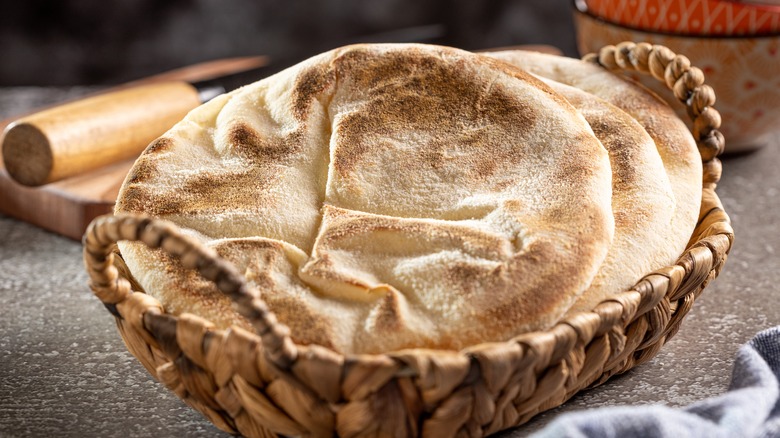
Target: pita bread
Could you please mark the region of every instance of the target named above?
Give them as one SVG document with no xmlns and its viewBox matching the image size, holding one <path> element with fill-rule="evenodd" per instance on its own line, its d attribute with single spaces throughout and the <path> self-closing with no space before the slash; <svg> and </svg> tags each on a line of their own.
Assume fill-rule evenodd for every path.
<svg viewBox="0 0 780 438">
<path fill-rule="evenodd" d="M 580 60 L 526 51 L 503 51 L 483 54 L 511 64 L 541 77 L 574 87 L 595 96 L 591 97 L 562 86 L 553 86 L 581 111 L 610 153 L 613 171 L 613 210 L 615 217 L 615 239 L 606 260 L 592 286 L 568 312 L 589 310 L 610 295 L 629 289 L 644 275 L 656 269 L 673 264 L 685 249 L 698 220 L 702 189 L 702 172 L 701 159 L 694 140 L 686 126 L 666 103 L 650 91 L 628 79 L 609 72 L 600 67 Z M 637 125 L 614 111 L 618 108 L 635 119 L 654 143 L 656 154 L 648 149 L 647 138 L 631 145 L 629 139 L 638 139 Z M 611 130 L 620 127 L 626 133 L 616 137 Z M 659 169 L 655 155 L 660 158 L 664 169 Z M 596 96 L 609 104 L 596 101 Z M 606 110 L 611 115 L 603 117 Z"/>
<path fill-rule="evenodd" d="M 116 212 L 141 212 L 171 220 L 236 264 L 300 343 L 318 343 L 342 352 L 367 353 L 417 347 L 457 349 L 480 342 L 503 340 L 522 332 L 549 327 L 558 320 L 591 283 L 612 241 L 614 226 L 611 210 L 611 173 L 608 154 L 579 112 L 541 80 L 501 62 L 455 49 L 420 45 L 357 45 L 331 51 L 203 105 L 149 147 L 137 161 L 120 191 Z M 119 246 L 137 281 L 172 313 L 194 312 L 223 327 L 242 322 L 225 297 L 174 261 L 134 243 Z"/>
<path fill-rule="evenodd" d="M 607 256 L 588 290 L 577 301 L 569 313 L 593 309 L 597 304 L 618 292 L 630 289 L 641 277 L 654 270 L 672 263 L 681 252 L 676 252 L 677 245 L 669 242 L 665 238 L 674 218 L 675 197 L 670 182 L 653 140 L 635 119 L 616 107 L 584 91 L 549 80 L 544 80 L 581 112 L 595 133 L 609 153 L 612 170 L 612 208 L 615 221 L 615 236 Z"/>
</svg>

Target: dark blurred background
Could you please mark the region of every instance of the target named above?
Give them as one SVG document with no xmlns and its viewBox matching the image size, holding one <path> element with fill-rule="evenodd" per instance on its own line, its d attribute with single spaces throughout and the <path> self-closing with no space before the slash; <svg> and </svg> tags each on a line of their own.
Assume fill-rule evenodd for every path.
<svg viewBox="0 0 780 438">
<path fill-rule="evenodd" d="M 558 47 L 571 56 L 576 56 L 570 0 L 383 0 L 296 1 L 292 0 L 72 0 L 0 0 L 0 86 L 102 84 L 118 83 L 197 62 L 227 57 L 260 54 L 297 60 L 350 42 L 424 41 L 470 49 L 480 49 L 521 44 L 550 44 Z"/>
</svg>

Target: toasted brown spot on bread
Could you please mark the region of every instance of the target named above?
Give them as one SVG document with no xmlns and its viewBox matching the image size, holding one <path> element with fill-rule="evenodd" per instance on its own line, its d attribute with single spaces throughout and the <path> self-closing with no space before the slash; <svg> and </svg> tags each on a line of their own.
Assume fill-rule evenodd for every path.
<svg viewBox="0 0 780 438">
<path fill-rule="evenodd" d="M 142 212 L 154 216 L 163 216 L 173 214 L 181 211 L 186 202 L 183 199 L 169 196 L 163 197 L 155 196 L 155 192 L 148 189 L 142 186 L 131 186 L 126 189 L 125 194 L 125 201 L 122 210 L 134 212 Z"/>
<path fill-rule="evenodd" d="M 304 345 L 315 344 L 334 349 L 334 329 L 330 321 L 310 305 L 308 301 L 297 297 L 278 293 L 267 293 L 263 297 L 266 302 L 272 309 L 280 322 L 290 327 L 295 327 L 295 331 L 290 336 L 296 343 Z"/>
<path fill-rule="evenodd" d="M 244 273 L 247 280 L 253 282 L 257 285 L 261 292 L 270 290 L 277 286 L 271 275 L 275 264 L 279 262 L 284 257 L 282 245 L 278 243 L 265 240 L 229 240 L 216 243 L 213 247 L 222 258 L 235 262 L 238 262 L 246 266 Z"/>
<path fill-rule="evenodd" d="M 447 141 L 438 139 L 434 139 L 424 144 L 423 146 L 417 149 L 417 155 L 419 162 L 434 169 L 440 169 L 445 163 L 451 159 L 446 153 Z"/>
<path fill-rule="evenodd" d="M 154 176 L 158 172 L 157 167 L 154 161 L 149 159 L 145 156 L 140 157 L 131 169 L 126 180 L 126 184 L 130 184 L 143 182 Z"/>
<path fill-rule="evenodd" d="M 400 293 L 393 288 L 387 287 L 384 295 L 376 308 L 372 309 L 370 317 L 370 325 L 372 329 L 378 333 L 394 333 L 403 330 L 405 327 L 400 300 Z"/>
<path fill-rule="evenodd" d="M 167 190 L 153 189 L 141 184 L 126 185 L 121 205 L 122 211 L 141 212 L 155 216 L 165 216 L 173 214 L 204 212 L 218 210 L 222 211 L 239 206 L 246 208 L 255 204 L 258 197 L 268 197 L 263 188 L 273 181 L 273 176 L 252 169 L 237 173 L 219 173 L 208 171 L 201 172 L 191 176 L 180 186 L 172 187 Z"/>
<path fill-rule="evenodd" d="M 151 143 L 147 148 L 145 154 L 153 154 L 162 152 L 170 150 L 175 144 L 173 139 L 165 137 L 160 137 Z"/>
<path fill-rule="evenodd" d="M 633 126 L 625 122 L 625 118 L 630 117 L 626 114 L 620 114 L 616 108 L 606 112 L 597 112 L 585 109 L 583 114 L 593 130 L 597 138 L 599 138 L 609 153 L 613 172 L 613 190 L 622 190 L 635 184 L 637 180 L 637 166 L 634 162 L 633 155 L 643 140 L 642 136 L 643 132 L 638 132 L 639 125 Z M 599 107 L 604 108 L 607 102 L 601 102 Z"/>
<path fill-rule="evenodd" d="M 338 125 L 338 135 L 343 138 L 361 139 L 367 136 L 375 136 L 383 131 L 387 132 L 382 125 L 381 120 L 364 113 L 353 113 L 342 117 Z M 348 147 L 341 148 L 339 145 L 339 152 L 335 154 L 333 165 L 336 170 L 343 176 L 352 173 L 364 154 L 382 147 L 382 143 L 378 142 L 355 141 L 350 143 Z"/>
<path fill-rule="evenodd" d="M 312 104 L 318 97 L 324 93 L 328 86 L 335 82 L 335 73 L 332 69 L 325 65 L 310 66 L 302 72 L 296 79 L 293 89 L 293 99 L 292 106 L 293 112 L 297 119 L 302 122 L 308 118 L 309 112 Z"/>
<path fill-rule="evenodd" d="M 240 154 L 248 160 L 253 165 L 261 165 L 267 163 L 277 163 L 295 153 L 300 151 L 302 147 L 301 143 L 303 136 L 301 131 L 297 130 L 280 137 L 277 136 L 268 138 L 260 135 L 245 123 L 235 123 L 230 128 L 228 136 L 230 142 L 234 147 L 236 152 Z"/>
<path fill-rule="evenodd" d="M 166 137 L 160 137 L 148 145 L 145 151 L 138 159 L 135 164 L 131 169 L 126 180 L 126 184 L 140 183 L 148 180 L 154 177 L 159 172 L 156 163 L 157 158 L 156 155 L 170 150 L 174 147 L 175 143 L 173 139 Z M 120 198 L 119 202 L 123 201 Z"/>
<path fill-rule="evenodd" d="M 182 199 L 168 196 L 164 196 L 167 192 L 155 190 L 151 190 L 146 186 L 142 184 L 131 184 L 125 186 L 122 198 L 117 203 L 117 209 L 120 211 L 143 213 L 154 216 L 162 216 L 180 211 L 183 203 Z"/>
<path fill-rule="evenodd" d="M 215 210 L 223 211 L 238 205 L 246 208 L 255 204 L 259 196 L 266 197 L 265 189 L 276 177 L 265 172 L 259 172 L 255 169 L 237 173 L 230 174 L 203 172 L 192 178 L 184 184 L 183 191 L 193 195 L 188 204 L 187 211 L 192 212 Z"/>
<path fill-rule="evenodd" d="M 495 278 L 496 274 L 500 274 L 500 270 L 486 270 L 484 267 L 464 262 L 454 262 L 445 268 L 448 274 L 445 278 L 445 280 L 451 289 L 459 291 L 459 294 L 469 298 L 474 292 L 478 292 L 481 289 L 492 289 L 491 284 L 495 285 Z"/>
<path fill-rule="evenodd" d="M 376 150 L 389 141 L 403 143 L 394 148 L 407 155 L 398 158 L 410 166 L 427 166 L 444 171 L 457 172 L 476 180 L 490 177 L 504 167 L 520 160 L 524 154 L 523 147 L 518 142 L 527 137 L 536 125 L 539 111 L 517 95 L 516 90 L 510 90 L 483 75 L 476 59 L 457 59 L 463 68 L 452 68 L 452 62 L 427 52 L 414 52 L 392 53 L 382 57 L 367 57 L 359 48 L 341 55 L 335 62 L 341 82 L 360 89 L 366 97 L 360 111 L 343 116 L 335 130 L 337 137 L 334 167 L 344 179 L 357 169 L 369 150 Z M 409 132 L 437 132 L 439 138 L 447 140 L 433 140 L 417 144 L 405 138 Z M 531 82 L 536 80 L 521 72 L 510 72 L 497 72 Z M 458 152 L 445 160 L 448 151 Z"/>
</svg>

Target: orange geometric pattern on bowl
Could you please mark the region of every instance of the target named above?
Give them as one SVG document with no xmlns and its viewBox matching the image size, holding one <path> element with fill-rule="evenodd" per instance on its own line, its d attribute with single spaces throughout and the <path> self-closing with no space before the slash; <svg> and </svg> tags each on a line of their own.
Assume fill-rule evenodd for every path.
<svg viewBox="0 0 780 438">
<path fill-rule="evenodd" d="M 770 34 L 780 32 L 780 12 L 771 8 L 731 1 L 715 0 L 584 0 L 589 13 L 608 21 L 641 30 L 697 35 L 715 35 L 724 36 Z"/>
<path fill-rule="evenodd" d="M 686 55 L 694 65 L 703 70 L 707 83 L 713 87 L 717 96 L 716 107 L 722 115 L 723 122 L 721 129 L 726 139 L 726 152 L 737 152 L 753 149 L 764 145 L 770 137 L 780 134 L 780 52 L 780 37 L 751 37 L 734 38 L 702 37 L 662 34 L 636 30 L 603 21 L 578 11 L 575 15 L 578 46 L 581 53 L 590 53 L 606 45 L 627 41 L 641 41 L 667 46 L 676 53 Z M 642 74 L 633 77 L 669 102 L 683 120 L 687 120 L 686 111 L 659 82 L 649 80 Z"/>
</svg>

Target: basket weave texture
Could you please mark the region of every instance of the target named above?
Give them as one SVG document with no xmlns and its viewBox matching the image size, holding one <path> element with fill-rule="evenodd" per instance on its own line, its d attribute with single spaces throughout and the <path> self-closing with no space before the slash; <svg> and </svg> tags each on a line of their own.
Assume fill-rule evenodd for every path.
<svg viewBox="0 0 780 438">
<path fill-rule="evenodd" d="M 646 275 L 632 289 L 615 295 L 589 311 L 570 316 L 548 330 L 524 334 L 504 342 L 484 343 L 459 351 L 409 350 L 372 355 L 342 355 L 316 345 L 298 346 L 233 266 L 218 258 L 214 252 L 181 234 L 175 226 L 161 220 L 132 215 L 104 216 L 94 220 L 84 237 L 84 260 L 91 279 L 90 287 L 116 319 L 117 327 L 127 346 L 152 375 L 223 430 L 251 437 L 282 436 L 482 436 L 524 423 L 538 413 L 560 405 L 582 389 L 599 384 L 652 358 L 677 331 L 681 322 L 708 283 L 719 274 L 734 240 L 730 221 L 714 191 L 721 174 L 719 156 L 724 144 L 712 89 L 704 83 L 704 75 L 685 58 L 664 47 L 625 42 L 583 58 L 612 70 L 635 70 L 648 73 L 667 84 L 677 98 L 688 106 L 696 139 L 704 164 L 702 205 L 698 223 L 686 249 L 675 264 Z M 238 310 L 254 324 L 257 334 L 238 329 L 218 330 L 210 322 L 191 314 L 169 315 L 157 300 L 143 293 L 114 251 L 118 240 L 140 241 L 180 258 L 185 267 L 196 269 L 235 301 Z"/>
</svg>

